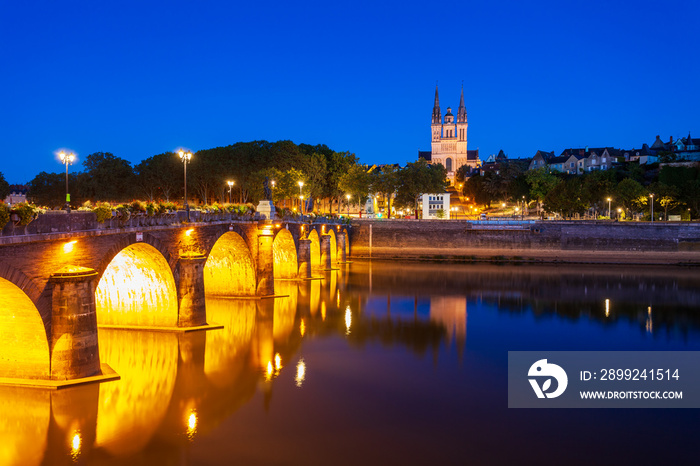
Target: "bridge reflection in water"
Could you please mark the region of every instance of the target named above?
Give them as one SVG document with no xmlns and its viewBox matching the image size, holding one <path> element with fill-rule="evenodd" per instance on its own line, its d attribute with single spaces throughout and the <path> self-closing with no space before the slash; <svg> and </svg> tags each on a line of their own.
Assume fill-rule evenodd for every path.
<svg viewBox="0 0 700 466">
<path fill-rule="evenodd" d="M 411 264 L 396 265 L 356 263 L 336 271 L 316 272 L 317 280 L 277 280 L 274 287 L 281 298 L 255 299 L 209 296 L 206 302 L 208 318 L 224 327 L 206 332 L 180 333 L 101 328 L 99 332 L 100 358 L 119 373 L 122 380 L 51 391 L 0 386 L 0 465 L 67 464 L 85 462 L 95 464 L 186 464 L 192 443 L 207 436 L 207 446 L 216 441 L 209 437 L 251 401 L 273 411 L 273 390 L 283 380 L 304 389 L 321 370 L 317 365 L 306 367 L 304 347 L 312 342 L 344 340 L 354 347 L 380 346 L 407 348 L 414 355 L 439 357 L 441 347 L 464 354 L 468 339 L 467 310 L 482 304 L 497 306 L 497 313 L 559 316 L 569 319 L 584 319 L 606 327 L 624 319 L 634 324 L 648 317 L 649 300 L 660 315 L 654 319 L 653 331 L 667 332 L 670 328 L 691 332 L 700 328 L 700 321 L 688 311 L 698 303 L 698 277 L 687 273 L 654 274 L 584 270 L 568 272 L 555 268 L 521 268 Z M 480 416 L 482 401 L 461 393 L 462 403 L 474 403 L 472 416 Z M 653 297 L 660 293 L 674 309 L 666 309 Z M 320 410 L 332 410 L 326 416 L 335 416 L 334 407 L 325 403 Z M 230 462 L 212 452 L 211 461 Z M 605 298 L 613 303 L 605 315 Z M 432 403 L 438 402 L 434 394 L 425 397 Z M 475 334 L 477 341 L 492 336 Z M 471 377 L 470 382 L 478 385 L 479 377 Z M 337 355 L 331 352 L 325 359 L 331 360 Z M 481 376 L 494 370 L 489 366 Z M 479 388 L 482 395 L 491 391 Z"/>
<path fill-rule="evenodd" d="M 0 420 L 0 464 L 27 465 L 81 458 L 99 462 L 113 459 L 157 456 L 157 462 L 175 461 L 185 447 L 201 433 L 210 431 L 234 413 L 259 390 L 265 403 L 269 405 L 276 377 L 284 370 L 294 371 L 298 385 L 303 381 L 304 361 L 291 362 L 306 337 L 347 333 L 350 324 L 358 339 L 398 329 L 388 320 L 383 326 L 357 318 L 348 320 L 348 314 L 360 314 L 368 296 L 348 291 L 348 264 L 340 270 L 317 272 L 314 280 L 276 280 L 277 299 L 257 299 L 211 296 L 206 301 L 208 319 L 224 327 L 206 332 L 181 333 L 101 327 L 98 334 L 100 358 L 120 374 L 122 380 L 53 391 L 0 386 L 0 408 L 4 414 Z M 126 294 L 119 297 L 122 309 L 138 313 L 136 306 L 162 306 L 145 296 L 131 304 L 125 301 Z M 102 276 L 107 282 L 123 271 L 119 263 L 135 259 L 126 251 L 123 258 L 116 257 L 114 271 Z M 443 327 L 423 322 L 414 329 L 416 334 L 436 326 L 441 339 L 447 334 Z M 150 267 L 130 267 L 129 270 L 142 270 Z M 137 256 L 143 260 L 142 250 Z"/>
</svg>

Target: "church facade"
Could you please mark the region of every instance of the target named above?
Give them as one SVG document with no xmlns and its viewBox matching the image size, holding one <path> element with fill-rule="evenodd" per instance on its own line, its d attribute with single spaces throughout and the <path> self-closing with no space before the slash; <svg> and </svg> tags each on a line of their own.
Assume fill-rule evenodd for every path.
<svg viewBox="0 0 700 466">
<path fill-rule="evenodd" d="M 474 168 L 480 166 L 479 154 L 478 150 L 467 150 L 467 133 L 468 125 L 466 108 L 464 102 L 464 94 L 462 89 L 456 117 L 452 114 L 451 107 L 447 107 L 447 111 L 443 118 L 440 108 L 438 89 L 436 84 L 434 105 L 432 114 L 431 133 L 431 152 L 419 151 L 419 158 L 423 158 L 432 164 L 441 163 L 447 170 L 447 176 L 450 182 L 454 184 L 456 170 L 463 166 Z"/>
</svg>

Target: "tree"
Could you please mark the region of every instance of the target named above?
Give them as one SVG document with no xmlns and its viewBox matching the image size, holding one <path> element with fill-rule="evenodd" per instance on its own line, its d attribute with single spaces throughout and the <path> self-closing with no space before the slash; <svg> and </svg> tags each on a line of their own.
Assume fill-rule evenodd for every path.
<svg viewBox="0 0 700 466">
<path fill-rule="evenodd" d="M 664 220 L 668 220 L 668 210 L 680 205 L 679 190 L 674 186 L 670 186 L 660 182 L 656 182 L 649 186 L 649 191 L 654 194 L 654 201 L 658 202 L 664 209 Z"/>
<path fill-rule="evenodd" d="M 352 165 L 348 171 L 340 177 L 338 185 L 340 190 L 351 195 L 354 200 L 360 205 L 360 209 L 366 202 L 370 193 L 371 176 L 367 172 L 367 167 L 360 165 Z"/>
<path fill-rule="evenodd" d="M 527 171 L 526 178 L 527 182 L 530 187 L 530 197 L 538 202 L 538 211 L 539 213 L 540 204 L 551 190 L 558 184 L 559 180 L 557 176 L 552 173 L 548 167 L 542 167 L 537 169 Z"/>
<path fill-rule="evenodd" d="M 463 191 L 463 195 L 473 200 L 476 204 L 487 205 L 489 209 L 493 200 L 493 199 L 490 193 L 486 188 L 485 175 L 483 176 L 475 175 L 468 178 L 464 184 Z"/>
<path fill-rule="evenodd" d="M 431 193 L 443 193 L 447 184 L 445 180 L 447 173 L 445 167 L 440 164 L 434 164 L 430 165 L 423 159 L 419 159 L 418 161 L 409 163 L 402 169 L 398 172 L 398 187 L 395 201 L 396 205 L 400 207 L 413 208 L 417 216 L 418 197 L 422 194 Z"/>
<path fill-rule="evenodd" d="M 561 179 L 557 185 L 553 189 L 549 191 L 544 200 L 544 209 L 549 212 L 560 212 L 565 216 L 571 217 L 575 214 L 583 214 L 588 207 L 588 203 L 583 198 L 584 195 L 583 182 L 580 177 L 576 176 L 568 179 Z"/>
<path fill-rule="evenodd" d="M 617 185 L 615 191 L 615 195 L 619 204 L 621 204 L 626 211 L 640 211 L 647 203 L 647 198 L 646 191 L 640 183 L 630 178 L 626 178 Z"/>
<path fill-rule="evenodd" d="M 183 176 L 183 166 L 177 154 L 172 152 L 161 153 L 144 160 L 134 167 L 137 183 L 141 192 L 150 200 L 163 199 L 168 202 L 174 196 L 182 191 L 184 187 Z"/>
<path fill-rule="evenodd" d="M 59 173 L 48 173 L 42 171 L 32 179 L 29 183 L 28 197 L 36 204 L 48 206 L 49 208 L 60 207 L 65 204 L 65 174 Z M 71 186 L 77 186 L 77 174 L 71 173 L 69 176 L 69 182 Z M 73 205 L 81 199 L 73 195 L 72 200 Z"/>
<path fill-rule="evenodd" d="M 383 195 L 387 202 L 387 218 L 391 218 L 391 201 L 398 187 L 399 180 L 398 176 L 399 168 L 394 165 L 383 165 L 371 173 L 371 191 L 374 193 L 378 193 Z"/>
<path fill-rule="evenodd" d="M 84 162 L 86 180 L 80 185 L 80 189 L 86 197 L 94 201 L 115 201 L 128 200 L 134 198 L 135 175 L 129 161 L 115 156 L 108 152 L 97 152 L 87 156 Z"/>
<path fill-rule="evenodd" d="M 4 200 L 10 193 L 10 189 L 9 184 L 6 180 L 3 174 L 0 171 L 0 201 Z"/>
</svg>

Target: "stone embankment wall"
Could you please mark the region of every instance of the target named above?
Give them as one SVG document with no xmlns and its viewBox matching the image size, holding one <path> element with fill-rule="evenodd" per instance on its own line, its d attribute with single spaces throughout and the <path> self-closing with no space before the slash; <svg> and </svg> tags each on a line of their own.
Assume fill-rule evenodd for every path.
<svg viewBox="0 0 700 466">
<path fill-rule="evenodd" d="M 677 264 L 700 265 L 700 223 L 583 222 L 538 222 L 529 224 L 504 226 L 484 224 L 474 225 L 465 221 L 421 220 L 354 220 L 350 238 L 352 256 L 356 258 L 413 258 L 434 259 L 447 258 L 468 260 L 602 263 Z"/>
</svg>

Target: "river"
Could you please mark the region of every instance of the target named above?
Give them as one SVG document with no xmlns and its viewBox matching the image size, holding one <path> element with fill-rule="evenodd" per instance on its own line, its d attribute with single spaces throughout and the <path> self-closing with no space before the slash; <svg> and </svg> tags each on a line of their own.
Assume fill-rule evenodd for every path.
<svg viewBox="0 0 700 466">
<path fill-rule="evenodd" d="M 99 329 L 100 358 L 121 376 L 121 380 L 54 391 L 0 387 L 0 465 L 76 464 L 113 465 L 335 464 L 694 464 L 698 413 L 690 409 L 508 409 L 507 368 L 508 350 L 700 350 L 700 273 L 694 268 L 481 265 L 419 262 L 359 261 L 306 281 L 276 281 L 276 299 L 207 299 L 208 321 L 224 325 L 223 329 L 185 333 Z"/>
</svg>

